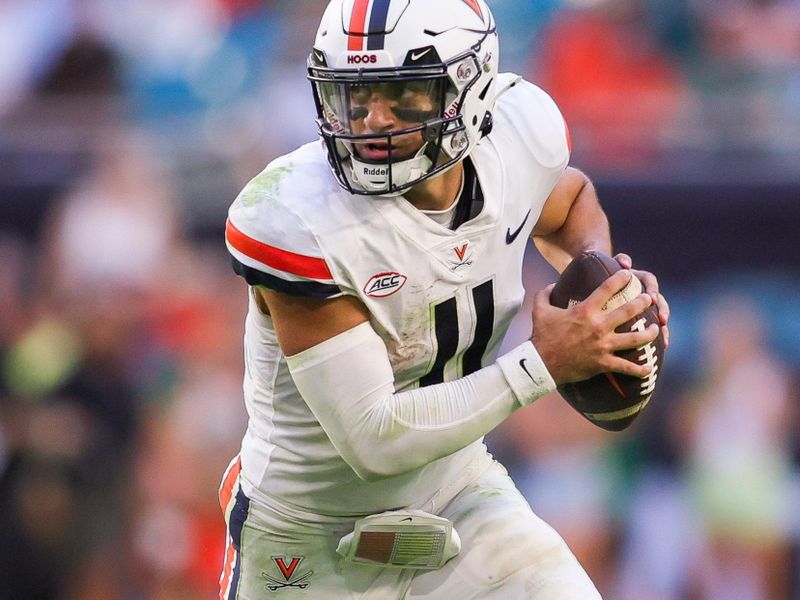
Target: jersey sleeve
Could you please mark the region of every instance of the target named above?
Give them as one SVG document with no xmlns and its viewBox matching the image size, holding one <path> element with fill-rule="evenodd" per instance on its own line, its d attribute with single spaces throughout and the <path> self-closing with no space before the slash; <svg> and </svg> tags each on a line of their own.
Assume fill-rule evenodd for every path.
<svg viewBox="0 0 800 600">
<path fill-rule="evenodd" d="M 289 163 L 275 162 L 247 184 L 229 209 L 225 234 L 227 248 L 230 254 L 234 271 L 253 286 L 261 286 L 287 294 L 325 299 L 339 296 L 344 293 L 335 280 L 325 256 L 313 232 L 292 208 L 292 193 L 301 195 L 309 192 L 303 184 L 302 175 Z"/>
<path fill-rule="evenodd" d="M 565 120 L 555 102 L 545 91 L 516 74 L 504 73 L 499 76 L 498 89 L 494 111 L 495 119 L 504 125 L 503 129 L 515 136 L 517 145 L 527 159 L 554 173 L 560 174 L 567 166 L 571 152 L 571 137 Z"/>
</svg>

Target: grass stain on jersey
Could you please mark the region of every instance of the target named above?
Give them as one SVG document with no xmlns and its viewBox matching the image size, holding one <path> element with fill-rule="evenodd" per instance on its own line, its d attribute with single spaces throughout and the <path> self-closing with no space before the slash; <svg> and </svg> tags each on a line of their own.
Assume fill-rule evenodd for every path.
<svg viewBox="0 0 800 600">
<path fill-rule="evenodd" d="M 284 167 L 280 167 L 264 171 L 253 179 L 245 188 L 236 200 L 236 204 L 245 208 L 252 208 L 258 204 L 266 198 L 273 197 L 279 192 L 281 183 L 284 178 L 294 170 L 294 166 L 290 164 Z"/>
<path fill-rule="evenodd" d="M 396 336 L 385 336 L 384 341 L 387 347 L 398 390 L 408 389 L 417 387 L 418 379 L 425 374 L 432 351 L 430 344 L 429 319 L 430 312 L 429 301 L 425 288 L 412 282 L 402 291 L 406 307 L 403 314 L 402 321 L 396 332 Z"/>
</svg>

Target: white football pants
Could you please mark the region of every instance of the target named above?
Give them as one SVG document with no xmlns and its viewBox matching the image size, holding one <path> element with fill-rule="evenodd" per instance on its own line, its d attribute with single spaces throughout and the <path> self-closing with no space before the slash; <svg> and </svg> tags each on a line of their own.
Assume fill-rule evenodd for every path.
<svg viewBox="0 0 800 600">
<path fill-rule="evenodd" d="M 461 539 L 462 552 L 438 570 L 426 571 L 346 563 L 335 551 L 340 538 L 352 530 L 352 521 L 338 527 L 298 523 L 269 508 L 252 503 L 241 491 L 235 473 L 229 472 L 221 490 L 221 503 L 228 508 L 228 545 L 220 585 L 220 600 L 312 599 L 329 600 L 411 600 L 430 599 L 453 600 L 600 600 L 600 595 L 561 537 L 548 525 L 534 514 L 501 465 L 495 463 L 485 474 L 464 489 L 436 513 L 452 521 Z"/>
</svg>

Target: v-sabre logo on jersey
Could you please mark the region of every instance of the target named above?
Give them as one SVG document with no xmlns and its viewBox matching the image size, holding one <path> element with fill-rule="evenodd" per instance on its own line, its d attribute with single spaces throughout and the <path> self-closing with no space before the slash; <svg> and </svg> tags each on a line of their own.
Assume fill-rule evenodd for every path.
<svg viewBox="0 0 800 600">
<path fill-rule="evenodd" d="M 467 267 L 472 265 L 474 261 L 473 258 L 474 254 L 470 248 L 470 243 L 467 241 L 462 241 L 450 248 L 458 260 L 447 259 L 453 272 L 463 267 Z"/>
<path fill-rule="evenodd" d="M 381 298 L 390 296 L 400 290 L 408 279 L 405 275 L 395 272 L 384 272 L 372 276 L 365 286 L 363 291 L 367 295 L 371 297 Z"/>
</svg>

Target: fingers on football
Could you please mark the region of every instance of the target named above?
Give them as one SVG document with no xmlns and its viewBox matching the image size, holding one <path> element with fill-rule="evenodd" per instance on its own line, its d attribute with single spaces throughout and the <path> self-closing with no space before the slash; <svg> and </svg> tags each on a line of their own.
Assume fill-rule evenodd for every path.
<svg viewBox="0 0 800 600">
<path fill-rule="evenodd" d="M 670 339 L 668 324 L 670 316 L 670 307 L 664 295 L 660 293 L 655 293 L 655 303 L 657 308 L 659 323 L 663 332 L 665 349 L 669 347 L 669 337 Z"/>
<path fill-rule="evenodd" d="M 657 305 L 659 317 L 659 321 L 661 325 L 665 325 L 669 322 L 670 310 L 669 305 L 666 299 L 663 295 L 659 293 L 658 298 Z"/>
<path fill-rule="evenodd" d="M 643 293 L 630 301 L 613 310 L 608 316 L 609 323 L 615 328 L 630 320 L 644 312 L 653 302 L 652 297 Z"/>
<path fill-rule="evenodd" d="M 592 312 L 598 311 L 611 300 L 611 298 L 627 285 L 632 275 L 630 271 L 626 270 L 620 270 L 609 277 L 582 303 L 587 311 Z"/>
<path fill-rule="evenodd" d="M 616 334 L 612 343 L 612 349 L 615 351 L 639 348 L 648 344 L 655 340 L 659 332 L 659 326 L 652 322 L 644 331 L 638 331 Z"/>
<path fill-rule="evenodd" d="M 624 269 L 630 269 L 632 266 L 632 258 L 628 255 L 624 253 L 619 253 L 614 256 L 614 258 L 620 265 Z"/>
<path fill-rule="evenodd" d="M 659 291 L 658 280 L 653 274 L 647 271 L 637 270 L 632 270 L 633 274 L 638 277 L 642 284 L 644 292 L 650 294 L 656 303 Z"/>
<path fill-rule="evenodd" d="M 659 292 L 659 288 L 657 278 L 651 272 L 647 271 L 635 270 L 634 273 L 642 282 L 645 293 L 656 294 Z"/>
<path fill-rule="evenodd" d="M 550 297 L 552 290 L 555 286 L 555 283 L 551 283 L 542 289 L 537 292 L 534 296 L 534 307 L 539 309 L 546 307 L 553 308 L 550 303 Z"/>
<path fill-rule="evenodd" d="M 649 364 L 639 364 L 625 359 L 615 355 L 610 355 L 604 362 L 604 371 L 609 371 L 642 378 L 650 375 L 651 367 Z"/>
</svg>

